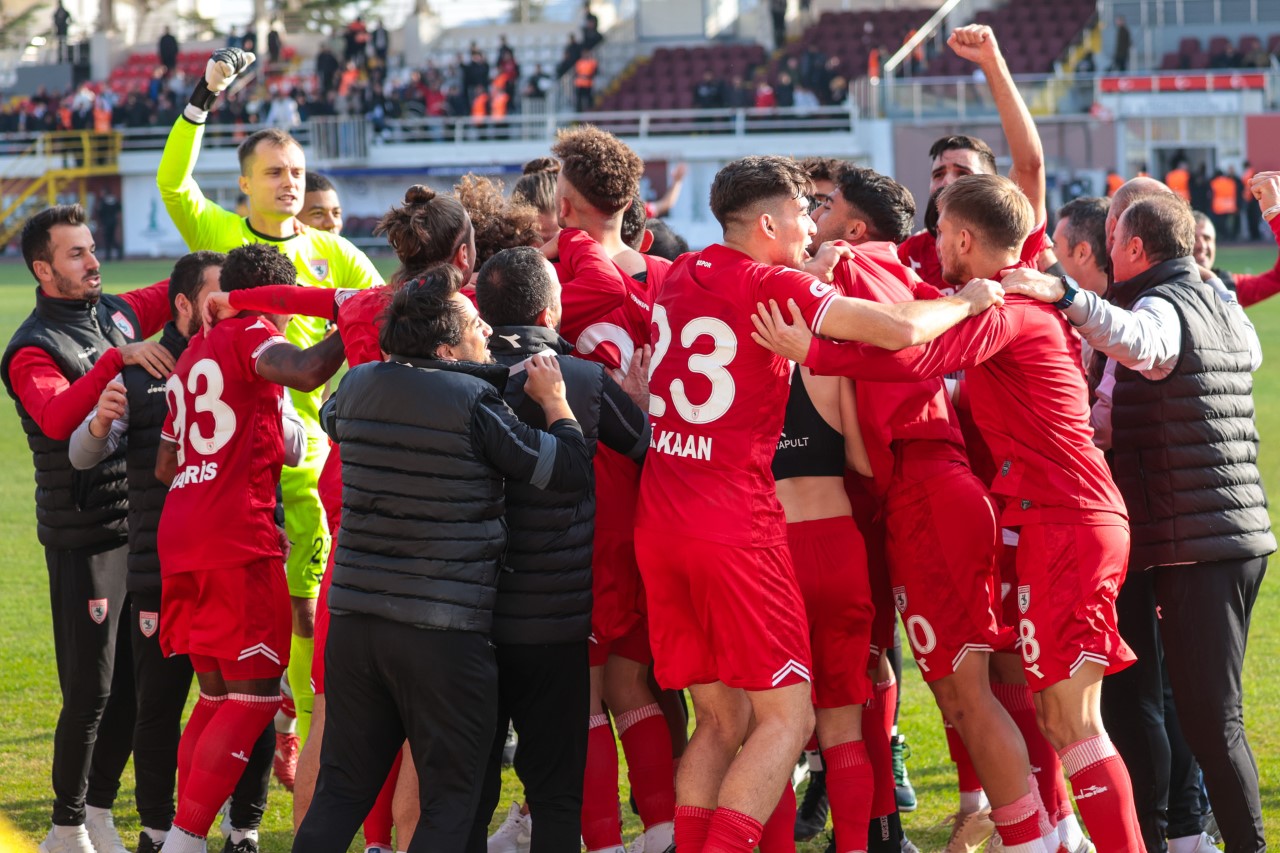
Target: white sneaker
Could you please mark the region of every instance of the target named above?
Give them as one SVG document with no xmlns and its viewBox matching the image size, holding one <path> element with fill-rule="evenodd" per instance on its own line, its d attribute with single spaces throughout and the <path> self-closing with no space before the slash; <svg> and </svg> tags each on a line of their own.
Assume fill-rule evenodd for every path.
<svg viewBox="0 0 1280 853">
<path fill-rule="evenodd" d="M 1174 839 L 1169 839 L 1169 853 L 1218 853 L 1219 849 L 1215 844 L 1212 836 L 1203 831 L 1198 838 L 1193 836 Z"/>
<path fill-rule="evenodd" d="M 531 831 L 532 821 L 531 816 L 522 813 L 520 804 L 513 802 L 504 821 L 487 840 L 487 853 L 528 853 L 531 842 Z"/>
<path fill-rule="evenodd" d="M 84 827 L 92 845 L 95 853 L 129 853 L 118 833 L 114 825 L 113 817 L 110 811 L 103 811 L 96 814 L 87 814 Z"/>
<path fill-rule="evenodd" d="M 53 826 L 38 848 L 39 853 L 95 853 L 94 847 L 90 837 L 84 826 L 70 827 L 63 827 Z"/>
<path fill-rule="evenodd" d="M 626 848 L 626 853 L 665 853 L 674 844 L 674 823 L 666 822 L 648 828 L 640 835 L 635 838 Z"/>
</svg>

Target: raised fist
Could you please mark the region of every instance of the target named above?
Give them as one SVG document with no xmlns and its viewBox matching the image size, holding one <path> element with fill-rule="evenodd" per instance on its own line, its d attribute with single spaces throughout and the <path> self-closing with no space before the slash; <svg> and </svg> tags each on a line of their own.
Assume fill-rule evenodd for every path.
<svg viewBox="0 0 1280 853">
<path fill-rule="evenodd" d="M 255 60 L 255 54 L 236 48 L 222 48 L 215 51 L 208 61 L 205 73 L 205 81 L 209 90 L 216 94 L 225 90 L 235 79 L 240 74 L 250 67 Z"/>
</svg>

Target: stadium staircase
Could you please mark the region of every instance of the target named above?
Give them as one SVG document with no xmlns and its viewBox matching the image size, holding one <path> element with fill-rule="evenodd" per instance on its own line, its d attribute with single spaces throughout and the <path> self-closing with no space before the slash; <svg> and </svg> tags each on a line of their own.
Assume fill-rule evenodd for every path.
<svg viewBox="0 0 1280 853">
<path fill-rule="evenodd" d="M 84 178 L 118 174 L 121 137 L 120 133 L 97 133 L 90 131 L 70 131 L 44 133 L 21 154 L 10 161 L 0 179 L 0 246 L 6 246 L 14 238 L 28 216 L 41 208 L 57 204 L 64 193 L 73 189 L 83 205 L 87 196 Z"/>
</svg>

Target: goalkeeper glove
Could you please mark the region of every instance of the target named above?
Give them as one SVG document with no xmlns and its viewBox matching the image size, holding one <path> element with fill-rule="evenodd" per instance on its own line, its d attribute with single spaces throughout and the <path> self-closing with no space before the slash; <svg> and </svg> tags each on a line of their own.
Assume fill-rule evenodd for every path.
<svg viewBox="0 0 1280 853">
<path fill-rule="evenodd" d="M 190 98 L 190 104 L 197 109 L 207 113 L 215 103 L 218 95 L 230 86 L 237 76 L 249 68 L 255 59 L 255 55 L 236 48 L 222 48 L 215 51 L 208 61 L 204 75 L 198 82 Z"/>
</svg>

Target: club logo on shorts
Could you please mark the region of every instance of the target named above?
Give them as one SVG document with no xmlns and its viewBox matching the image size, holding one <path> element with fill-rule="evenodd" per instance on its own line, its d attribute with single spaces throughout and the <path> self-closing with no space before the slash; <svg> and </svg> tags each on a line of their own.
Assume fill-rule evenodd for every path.
<svg viewBox="0 0 1280 853">
<path fill-rule="evenodd" d="M 1017 601 L 1020 613 L 1026 614 L 1029 608 L 1031 591 L 1029 585 L 1020 585 L 1018 588 L 1018 597 Z"/>
<path fill-rule="evenodd" d="M 102 624 L 106 619 L 108 612 L 108 599 L 91 599 L 88 603 L 89 614 L 92 620 L 98 624 Z"/>
<path fill-rule="evenodd" d="M 151 638 L 156 632 L 158 625 L 158 612 L 153 612 L 139 611 L 139 628 L 144 637 Z"/>
<path fill-rule="evenodd" d="M 307 265 L 313 276 L 319 281 L 323 281 L 327 279 L 330 271 L 330 267 L 328 259 L 322 258 L 315 258 L 307 260 Z"/>
<path fill-rule="evenodd" d="M 907 608 L 907 595 L 904 586 L 893 587 L 893 597 L 896 609 L 903 614 Z"/>
<path fill-rule="evenodd" d="M 117 311 L 112 314 L 111 318 L 115 326 L 124 334 L 130 338 L 136 338 L 136 333 L 134 327 L 125 315 L 121 311 Z"/>
</svg>

